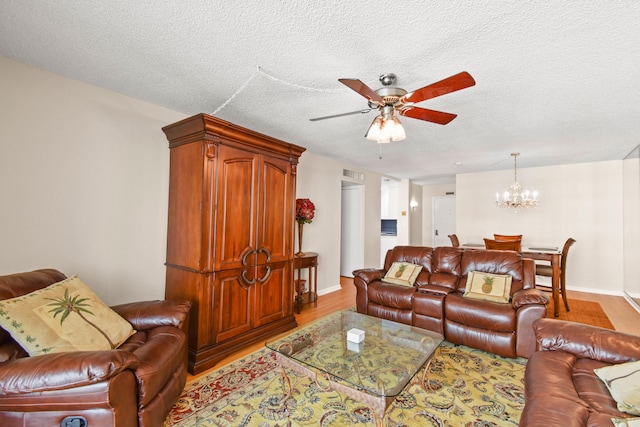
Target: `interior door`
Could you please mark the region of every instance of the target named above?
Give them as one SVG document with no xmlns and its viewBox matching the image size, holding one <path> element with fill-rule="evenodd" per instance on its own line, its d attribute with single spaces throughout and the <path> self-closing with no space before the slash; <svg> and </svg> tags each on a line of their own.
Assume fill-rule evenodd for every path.
<svg viewBox="0 0 640 427">
<path fill-rule="evenodd" d="M 341 204 L 341 245 L 340 268 L 340 276 L 353 277 L 352 272 L 356 269 L 364 268 L 364 241 L 363 232 L 362 197 L 363 185 L 349 185 L 351 184 L 343 181 Z"/>
<path fill-rule="evenodd" d="M 439 196 L 433 198 L 433 231 L 432 235 L 433 243 L 433 247 L 446 246 L 451 246 L 451 242 L 448 235 L 456 233 L 456 201 L 455 196 Z"/>
</svg>

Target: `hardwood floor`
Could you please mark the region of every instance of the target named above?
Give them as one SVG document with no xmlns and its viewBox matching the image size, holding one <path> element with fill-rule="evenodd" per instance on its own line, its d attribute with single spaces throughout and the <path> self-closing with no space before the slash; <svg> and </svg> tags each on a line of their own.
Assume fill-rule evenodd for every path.
<svg viewBox="0 0 640 427">
<path fill-rule="evenodd" d="M 598 302 L 606 313 L 616 330 L 636 335 L 640 334 L 640 313 L 636 310 L 623 297 L 572 291 L 568 290 L 567 294 L 569 298 Z M 347 309 L 355 305 L 356 291 L 351 278 L 341 277 L 342 290 L 319 296 L 317 307 L 306 305 L 300 313 L 295 315 L 297 321 L 300 326 L 310 323 L 335 311 Z M 211 371 L 234 361 L 264 347 L 264 341 L 248 346 L 224 359 L 211 369 L 195 376 L 188 375 L 188 381 L 206 375 Z"/>
</svg>

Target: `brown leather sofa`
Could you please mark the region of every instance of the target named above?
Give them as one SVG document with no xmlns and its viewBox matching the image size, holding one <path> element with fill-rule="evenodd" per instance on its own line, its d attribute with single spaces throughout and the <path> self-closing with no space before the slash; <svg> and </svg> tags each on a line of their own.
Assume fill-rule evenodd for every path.
<svg viewBox="0 0 640 427">
<path fill-rule="evenodd" d="M 137 332 L 115 350 L 90 352 L 58 353 L 29 357 L 4 329 L 0 328 L 0 426 L 56 426 L 101 427 L 160 426 L 186 384 L 186 358 L 187 340 L 184 332 L 191 303 L 186 301 L 149 301 L 119 305 L 111 308 L 129 321 Z M 65 275 L 53 268 L 30 272 L 0 276 L 0 300 L 17 297 L 65 279 Z"/>
<path fill-rule="evenodd" d="M 508 357 L 527 357 L 536 350 L 532 325 L 535 320 L 545 317 L 549 297 L 535 287 L 535 261 L 522 257 L 518 252 L 491 250 L 469 250 L 453 247 L 437 247 L 397 246 L 387 252 L 383 269 L 363 269 L 354 271 L 354 284 L 357 289 L 357 312 L 404 323 L 441 333 L 449 342 L 465 345 Z M 463 298 L 468 273 L 473 271 L 496 274 L 507 274 L 512 275 L 511 302 L 507 304 Z M 413 287 L 392 284 L 381 281 L 394 262 L 407 262 L 423 266 Z"/>
<path fill-rule="evenodd" d="M 621 363 L 640 360 L 640 337 L 593 326 L 553 319 L 542 319 L 534 322 L 534 329 L 537 342 L 537 349 L 528 360 L 525 372 L 525 404 L 520 421 L 520 427 L 541 426 L 539 427 L 612 426 L 611 418 L 631 418 L 636 416 L 620 412 L 605 385 L 594 373 L 594 369 Z"/>
</svg>

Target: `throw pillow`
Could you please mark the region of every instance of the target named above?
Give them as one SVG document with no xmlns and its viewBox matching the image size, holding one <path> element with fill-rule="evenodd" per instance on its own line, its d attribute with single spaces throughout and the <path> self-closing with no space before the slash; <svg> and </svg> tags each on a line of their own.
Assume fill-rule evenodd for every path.
<svg viewBox="0 0 640 427">
<path fill-rule="evenodd" d="M 0 326 L 10 333 L 14 340 L 18 342 L 30 356 L 34 356 L 47 353 L 106 350 L 116 348 L 136 332 L 129 323 L 103 303 L 76 275 L 72 277 L 25 295 L 11 299 L 0 301 Z"/>
<path fill-rule="evenodd" d="M 481 272 L 473 271 L 468 274 L 464 295 L 462 296 L 473 299 L 492 301 L 500 303 L 509 303 L 510 299 L 510 293 L 512 280 L 512 276 L 508 275 L 500 275 Z"/>
<path fill-rule="evenodd" d="M 413 286 L 423 266 L 405 262 L 394 262 L 382 280 L 385 282 L 407 286 Z"/>
<path fill-rule="evenodd" d="M 617 427 L 640 427 L 640 418 L 612 418 L 611 420 L 614 426 Z"/>
<path fill-rule="evenodd" d="M 594 369 L 594 373 L 603 381 L 609 390 L 613 399 L 617 402 L 617 406 L 620 411 L 636 415 L 640 415 L 640 361 L 617 364 L 601 368 Z"/>
</svg>

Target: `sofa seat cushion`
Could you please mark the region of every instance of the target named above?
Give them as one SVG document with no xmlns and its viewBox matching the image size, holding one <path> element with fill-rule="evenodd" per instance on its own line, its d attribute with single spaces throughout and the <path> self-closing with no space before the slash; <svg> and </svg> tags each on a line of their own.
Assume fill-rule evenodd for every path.
<svg viewBox="0 0 640 427">
<path fill-rule="evenodd" d="M 368 285 L 368 298 L 370 303 L 374 303 L 381 306 L 405 310 L 413 310 L 413 297 L 416 291 L 416 287 L 410 287 L 380 282 L 382 281 L 375 281 Z"/>
<path fill-rule="evenodd" d="M 446 296 L 444 309 L 446 321 L 451 321 L 463 325 L 469 325 L 476 328 L 490 330 L 498 332 L 514 332 L 516 329 L 516 318 L 515 311 L 511 305 L 493 302 L 473 300 L 464 297 L 459 293 L 453 293 Z"/>
<path fill-rule="evenodd" d="M 593 370 L 609 365 L 605 363 L 590 359 L 579 358 L 572 354 L 561 351 L 538 351 L 531 355 L 527 363 L 525 374 L 525 396 L 528 406 L 530 400 L 552 401 L 552 399 L 561 399 L 564 405 L 554 405 L 561 412 L 566 408 L 577 405 L 583 408 L 589 413 L 596 413 L 604 415 L 607 421 L 612 417 L 619 417 L 623 418 L 631 416 L 618 410 L 616 402 L 611 396 L 603 382 L 596 376 Z M 544 411 L 554 411 L 554 407 L 550 402 Z"/>
</svg>

